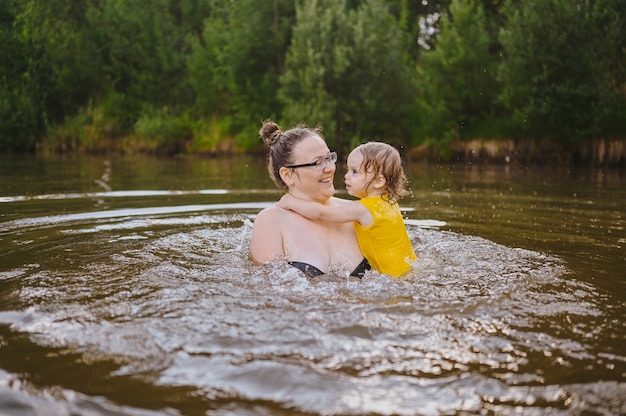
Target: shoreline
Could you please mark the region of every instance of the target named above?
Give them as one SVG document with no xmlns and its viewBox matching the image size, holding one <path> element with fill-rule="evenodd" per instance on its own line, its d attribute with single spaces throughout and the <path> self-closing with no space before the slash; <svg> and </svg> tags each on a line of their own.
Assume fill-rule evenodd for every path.
<svg viewBox="0 0 626 416">
<path fill-rule="evenodd" d="M 622 167 L 626 165 L 626 140 L 610 140 L 600 139 L 573 145 L 554 142 L 535 143 L 531 140 L 524 141 L 484 139 L 474 139 L 467 141 L 459 141 L 452 143 L 442 150 L 432 146 L 422 145 L 411 148 L 407 151 L 407 157 L 413 160 L 436 160 L 442 162 L 456 162 L 461 161 L 470 163 L 505 164 L 516 162 L 535 164 L 549 164 L 556 163 L 562 165 L 572 164 Z"/>
<path fill-rule="evenodd" d="M 574 144 L 546 141 L 539 143 L 532 140 L 521 140 L 473 139 L 466 141 L 459 140 L 444 146 L 424 144 L 414 146 L 396 143 L 390 143 L 399 148 L 404 157 L 413 161 L 424 161 L 440 163 L 452 163 L 501 164 L 520 163 L 542 165 L 546 164 L 626 167 L 626 139 L 598 139 Z M 127 139 L 108 139 L 91 146 L 85 147 L 75 143 L 54 148 L 44 142 L 38 146 L 33 155 L 61 154 L 66 155 L 121 153 L 122 154 L 142 154 L 169 157 L 195 156 L 212 158 L 239 155 L 266 155 L 266 148 L 260 145 L 246 150 L 236 146 L 232 140 L 226 140 L 210 147 L 197 148 L 190 143 L 167 148 L 142 145 L 137 146 L 135 142 Z"/>
</svg>

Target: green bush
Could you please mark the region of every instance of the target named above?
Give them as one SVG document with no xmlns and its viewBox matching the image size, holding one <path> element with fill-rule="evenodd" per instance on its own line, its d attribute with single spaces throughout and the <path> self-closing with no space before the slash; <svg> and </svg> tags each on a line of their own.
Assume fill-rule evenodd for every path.
<svg viewBox="0 0 626 416">
<path fill-rule="evenodd" d="M 23 89 L 19 88 L 10 89 L 0 84 L 0 151 L 4 152 L 6 151 L 29 152 L 35 149 L 38 137 L 42 134 L 42 124 L 40 119 L 37 114 L 37 106 Z"/>
<path fill-rule="evenodd" d="M 186 114 L 179 115 L 172 113 L 167 107 L 153 112 L 147 112 L 140 117 L 135 124 L 134 128 L 134 132 L 140 141 L 144 141 L 151 144 L 149 149 L 158 153 L 175 154 L 184 151 L 193 138 L 193 123 Z"/>
</svg>

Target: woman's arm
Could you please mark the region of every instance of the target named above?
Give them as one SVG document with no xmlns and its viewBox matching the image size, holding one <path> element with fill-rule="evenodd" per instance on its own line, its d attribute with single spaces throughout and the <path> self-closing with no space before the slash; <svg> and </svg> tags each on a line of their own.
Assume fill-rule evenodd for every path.
<svg viewBox="0 0 626 416">
<path fill-rule="evenodd" d="M 271 207 L 263 210 L 258 214 L 254 221 L 250 247 L 250 254 L 253 261 L 258 264 L 274 260 L 280 256 L 284 256 L 283 240 L 278 219 L 276 207 Z"/>
<path fill-rule="evenodd" d="M 356 221 L 364 226 L 368 226 L 372 223 L 373 218 L 369 211 L 360 203 L 356 201 L 352 201 L 338 205 L 323 205 L 316 202 L 301 200 L 286 193 L 277 204 L 282 208 L 291 210 L 309 219 L 343 223 Z"/>
</svg>

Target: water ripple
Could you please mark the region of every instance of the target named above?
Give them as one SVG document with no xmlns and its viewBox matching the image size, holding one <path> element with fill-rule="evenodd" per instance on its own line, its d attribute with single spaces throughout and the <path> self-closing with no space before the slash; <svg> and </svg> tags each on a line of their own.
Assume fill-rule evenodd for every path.
<svg viewBox="0 0 626 416">
<path fill-rule="evenodd" d="M 583 410 L 619 411 L 626 384 L 617 381 L 626 370 L 624 351 L 614 351 L 598 357 L 590 333 L 609 330 L 612 324 L 603 320 L 602 296 L 589 284 L 569 280 L 567 267 L 560 258 L 535 251 L 503 246 L 482 238 L 408 224 L 409 235 L 420 257 L 414 270 L 404 279 L 393 279 L 370 270 L 362 280 L 331 275 L 309 280 L 282 261 L 255 267 L 250 260 L 248 249 L 253 217 L 237 210 L 259 209 L 263 202 L 120 210 L 15 220 L 5 227 L 68 225 L 45 250 L 60 261 L 48 260 L 12 268 L 1 273 L 0 281 L 20 289 L 1 293 L 14 298 L 11 308 L 0 311 L 0 322 L 43 348 L 55 348 L 81 357 L 73 366 L 104 369 L 91 382 L 107 383 L 112 379 L 131 378 L 151 389 L 191 389 L 194 396 L 213 403 L 231 403 L 218 411 L 236 414 L 256 402 L 270 414 L 279 410 L 318 414 L 431 415 L 487 411 L 505 414 L 522 407 L 527 414 L 542 414 L 548 409 L 563 409 L 562 414 L 574 414 Z M 594 386 L 580 382 L 571 385 L 563 374 L 581 382 L 587 367 L 605 372 L 605 402 L 588 404 Z M 93 219 L 125 218 L 117 223 L 95 224 Z M 27 253 L 34 248 L 27 244 L 16 249 Z M 202 213 L 197 216 L 180 215 L 191 212 Z M 595 319 L 593 328 L 585 323 Z"/>
</svg>

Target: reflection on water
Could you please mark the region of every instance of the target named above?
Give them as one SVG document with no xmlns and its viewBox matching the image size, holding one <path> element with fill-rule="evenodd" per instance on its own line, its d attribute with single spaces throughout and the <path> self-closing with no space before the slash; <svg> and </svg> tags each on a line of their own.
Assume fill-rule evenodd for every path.
<svg viewBox="0 0 626 416">
<path fill-rule="evenodd" d="M 265 173 L 262 164 L 253 168 L 257 174 L 232 172 L 232 176 L 256 178 L 213 189 L 206 186 L 152 189 L 143 182 L 119 189 L 115 184 L 118 162 L 102 164 L 110 190 L 104 192 L 77 185 L 74 191 L 54 184 L 48 192 L 3 192 L 0 210 L 0 413 L 31 415 L 44 410 L 51 414 L 383 414 L 618 414 L 626 412 L 626 365 L 623 278 L 612 263 L 622 255 L 623 209 L 624 193 L 608 186 L 609 198 L 599 198 L 596 185 L 583 190 L 591 204 L 576 202 L 564 187 L 550 191 L 533 183 L 462 175 L 460 184 L 451 170 L 425 172 L 416 166 L 411 179 L 414 197 L 403 204 L 409 236 L 421 258 L 407 279 L 393 279 L 369 271 L 362 280 L 331 275 L 310 280 L 282 262 L 255 267 L 249 260 L 248 246 L 255 213 L 279 197 L 271 184 L 255 182 Z M 209 171 L 207 167 L 185 167 L 167 183 L 182 182 L 190 171 Z M 575 261 L 578 253 L 594 251 L 597 259 Z M 556 218 L 566 215 L 581 224 L 564 226 Z M 532 187 L 537 194 L 526 196 L 510 187 Z M 608 276 L 612 291 L 597 277 Z M 429 190 L 433 180 L 443 183 Z"/>
</svg>

